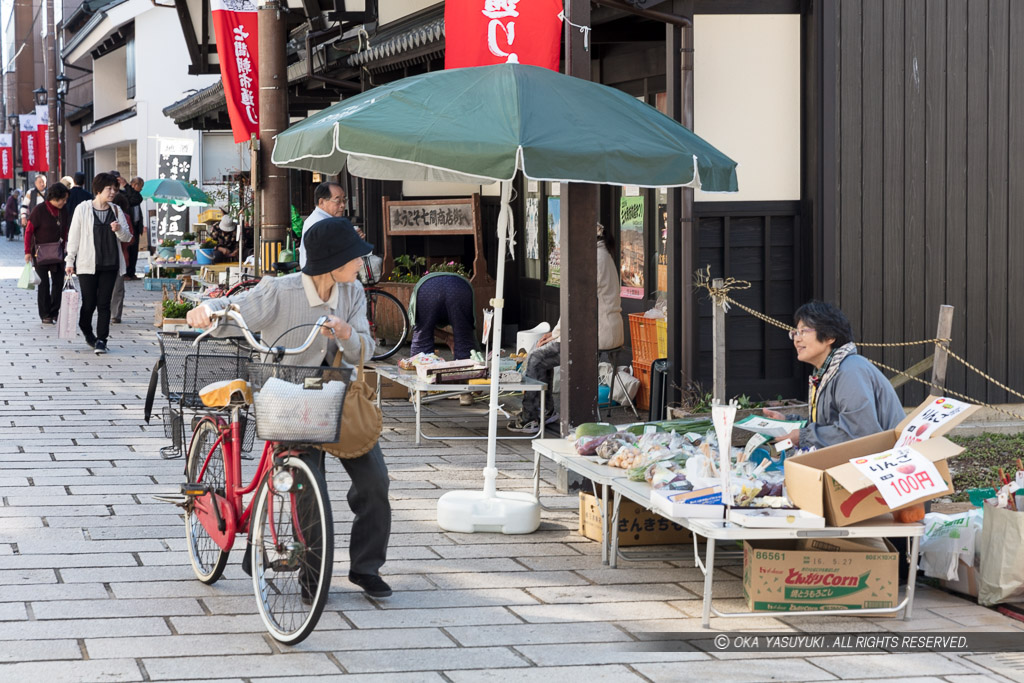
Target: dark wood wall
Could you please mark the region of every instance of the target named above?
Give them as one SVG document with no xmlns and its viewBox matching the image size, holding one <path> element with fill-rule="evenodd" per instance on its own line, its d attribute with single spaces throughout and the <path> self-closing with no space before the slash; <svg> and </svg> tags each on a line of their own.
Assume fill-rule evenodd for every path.
<svg viewBox="0 0 1024 683">
<path fill-rule="evenodd" d="M 1017 302 L 1024 290 L 1024 40 L 1024 3 L 1016 0 L 822 0 L 832 6 L 837 42 L 833 79 L 826 70 L 824 84 L 835 88 L 836 157 L 822 160 L 837 177 L 834 216 L 834 280 L 823 285 L 826 296 L 832 293 L 852 321 L 857 341 L 895 341 L 934 338 L 940 304 L 955 306 L 952 350 L 1015 389 L 1024 391 L 1024 308 Z M 984 402 L 1013 402 L 1014 398 L 951 359 L 947 386 Z M 931 348 L 864 349 L 867 356 L 896 367 L 907 367 L 931 352 Z M 924 398 L 924 388 L 917 384 L 902 397 L 910 405 Z"/>
</svg>

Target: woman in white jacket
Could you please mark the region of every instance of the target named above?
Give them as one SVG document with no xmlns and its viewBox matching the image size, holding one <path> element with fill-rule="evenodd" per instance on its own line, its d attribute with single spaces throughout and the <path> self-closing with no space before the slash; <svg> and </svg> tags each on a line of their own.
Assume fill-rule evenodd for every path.
<svg viewBox="0 0 1024 683">
<path fill-rule="evenodd" d="M 116 280 L 125 273 L 125 262 L 120 242 L 128 242 L 133 238 L 128 222 L 122 210 L 111 202 L 118 189 L 117 178 L 107 173 L 99 173 L 93 181 L 94 200 L 83 202 L 77 206 L 72 217 L 68 238 L 66 262 L 66 273 L 78 275 L 82 297 L 79 324 L 87 343 L 98 355 L 106 353 L 111 311 L 111 299 Z M 93 333 L 92 316 L 97 311 L 96 329 Z"/>
</svg>

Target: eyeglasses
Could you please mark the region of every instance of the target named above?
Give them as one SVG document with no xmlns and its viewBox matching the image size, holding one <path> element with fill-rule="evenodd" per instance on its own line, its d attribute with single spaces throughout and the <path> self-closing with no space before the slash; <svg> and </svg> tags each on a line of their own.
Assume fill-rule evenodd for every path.
<svg viewBox="0 0 1024 683">
<path fill-rule="evenodd" d="M 802 337 L 806 334 L 815 331 L 814 328 L 803 328 L 799 329 L 788 331 L 788 336 L 790 340 L 795 340 Z"/>
<path fill-rule="evenodd" d="M 328 201 L 334 202 L 337 203 L 344 203 L 346 199 L 347 198 L 343 195 L 341 196 L 335 197 L 331 197 Z"/>
</svg>

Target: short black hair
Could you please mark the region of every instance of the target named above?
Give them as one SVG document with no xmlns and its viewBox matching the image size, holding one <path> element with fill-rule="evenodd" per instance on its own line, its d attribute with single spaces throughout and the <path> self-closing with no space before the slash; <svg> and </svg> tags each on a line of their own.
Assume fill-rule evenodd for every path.
<svg viewBox="0 0 1024 683">
<path fill-rule="evenodd" d="M 331 187 L 338 187 L 344 194 L 344 187 L 339 183 L 331 181 L 327 181 L 319 184 L 314 191 L 314 203 L 318 206 L 321 200 L 329 200 L 331 197 Z"/>
<path fill-rule="evenodd" d="M 806 326 L 815 329 L 818 342 L 824 342 L 831 337 L 835 340 L 831 348 L 836 349 L 853 341 L 853 332 L 849 320 L 841 310 L 832 304 L 816 300 L 812 300 L 799 307 L 794 315 L 794 321 L 797 325 L 802 321 Z"/>
<path fill-rule="evenodd" d="M 97 195 L 101 193 L 106 188 L 112 186 L 116 188 L 119 186 L 117 180 L 112 174 L 102 172 L 95 175 L 92 185 L 93 193 Z"/>
<path fill-rule="evenodd" d="M 58 200 L 68 197 L 70 191 L 63 183 L 59 182 L 49 186 L 46 190 L 44 197 L 45 201 Z"/>
<path fill-rule="evenodd" d="M 85 173 L 81 172 L 75 172 L 73 176 L 73 181 L 75 186 L 84 186 L 86 181 L 86 177 Z"/>
</svg>

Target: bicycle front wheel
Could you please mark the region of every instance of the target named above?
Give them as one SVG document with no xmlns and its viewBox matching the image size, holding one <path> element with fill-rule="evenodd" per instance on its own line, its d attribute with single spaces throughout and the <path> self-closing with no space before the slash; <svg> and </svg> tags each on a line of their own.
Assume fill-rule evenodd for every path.
<svg viewBox="0 0 1024 683">
<path fill-rule="evenodd" d="M 186 471 L 189 483 L 200 483 L 208 485 L 210 490 L 221 496 L 225 495 L 226 485 L 226 475 L 223 445 L 209 457 L 209 462 L 204 473 L 203 467 L 207 457 L 220 435 L 220 429 L 212 418 L 208 417 L 201 420 L 195 428 L 189 448 Z M 220 578 L 227 563 L 229 553 L 221 549 L 202 525 L 192 505 L 186 507 L 185 525 L 190 559 L 197 578 L 205 584 L 212 584 Z"/>
<path fill-rule="evenodd" d="M 409 321 L 407 313 L 398 299 L 389 293 L 378 289 L 371 289 L 366 291 L 367 313 L 371 333 L 376 343 L 372 360 L 383 360 L 395 354 L 406 340 L 409 333 Z"/>
<path fill-rule="evenodd" d="M 326 604 L 333 568 L 333 523 L 326 483 L 312 452 L 277 459 L 258 490 L 255 510 L 252 520 L 252 578 L 260 614 L 270 634 L 280 642 L 292 645 L 301 642 L 313 631 Z"/>
</svg>

